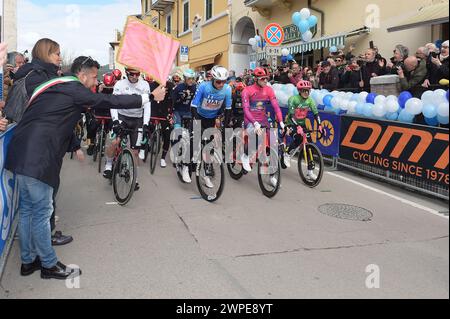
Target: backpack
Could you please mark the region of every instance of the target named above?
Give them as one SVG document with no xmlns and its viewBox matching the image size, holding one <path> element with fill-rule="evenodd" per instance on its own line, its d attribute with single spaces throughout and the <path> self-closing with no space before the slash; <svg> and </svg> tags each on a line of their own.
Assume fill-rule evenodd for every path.
<svg viewBox="0 0 450 319">
<path fill-rule="evenodd" d="M 35 70 L 31 70 L 25 77 L 15 81 L 9 93 L 4 110 L 5 117 L 17 123 L 22 119 L 23 115 L 36 99 L 38 96 L 51 87 L 61 83 L 76 81 L 80 81 L 75 77 L 70 76 L 68 77 L 61 77 L 53 79 L 43 83 L 36 88 L 31 98 L 28 95 L 26 88 L 26 78 Z"/>
</svg>

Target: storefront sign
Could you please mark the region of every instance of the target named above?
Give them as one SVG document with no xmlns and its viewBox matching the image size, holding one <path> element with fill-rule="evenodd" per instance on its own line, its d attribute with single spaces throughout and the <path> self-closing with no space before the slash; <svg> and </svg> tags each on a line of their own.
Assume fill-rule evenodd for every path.
<svg viewBox="0 0 450 319">
<path fill-rule="evenodd" d="M 283 27 L 283 28 L 285 36 L 283 43 L 284 44 L 297 41 L 301 41 L 301 33 L 297 26 L 293 24 L 290 25 L 286 26 Z M 310 30 L 313 34 L 313 39 L 316 35 L 318 30 L 317 25 Z"/>
<path fill-rule="evenodd" d="M 410 124 L 406 124 L 343 116 L 342 121 L 341 143 L 339 153 L 341 158 L 369 165 L 402 175 L 421 179 L 448 187 L 449 183 L 449 129 L 444 129 Z"/>
<path fill-rule="evenodd" d="M 187 46 L 181 46 L 180 49 L 180 62 L 188 62 L 189 60 L 189 47 Z"/>
</svg>

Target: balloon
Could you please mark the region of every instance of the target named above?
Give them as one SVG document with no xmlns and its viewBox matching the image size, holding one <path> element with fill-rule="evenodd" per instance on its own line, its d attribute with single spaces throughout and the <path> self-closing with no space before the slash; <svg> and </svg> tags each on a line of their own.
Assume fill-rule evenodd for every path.
<svg viewBox="0 0 450 319">
<path fill-rule="evenodd" d="M 340 98 L 336 96 L 331 100 L 331 106 L 335 109 L 339 109 L 341 104 L 341 98 Z"/>
<path fill-rule="evenodd" d="M 306 33 L 310 28 L 309 24 L 307 20 L 301 20 L 297 25 L 299 29 L 302 34 Z"/>
<path fill-rule="evenodd" d="M 374 104 L 375 99 L 377 95 L 375 93 L 372 93 L 368 94 L 366 101 L 368 103 Z"/>
<path fill-rule="evenodd" d="M 423 108 L 423 103 L 420 99 L 416 98 L 412 98 L 408 100 L 405 105 L 405 108 L 408 112 L 409 113 L 413 115 L 417 115 L 421 113 Z"/>
<path fill-rule="evenodd" d="M 347 111 L 349 108 L 350 101 L 348 100 L 344 100 L 346 99 L 342 100 L 340 105 L 340 109 L 344 111 Z"/>
<path fill-rule="evenodd" d="M 260 42 L 261 41 L 261 37 L 258 35 L 257 35 L 254 37 L 257 42 Z"/>
<path fill-rule="evenodd" d="M 302 17 L 300 13 L 301 12 L 294 12 L 294 15 L 293 13 L 292 18 L 293 24 L 298 25 L 302 19 Z"/>
<path fill-rule="evenodd" d="M 374 105 L 373 109 L 373 113 L 376 117 L 380 117 L 381 118 L 385 116 L 387 112 L 386 111 L 383 104 L 379 103 L 378 103 Z"/>
<path fill-rule="evenodd" d="M 290 54 L 289 53 L 287 57 L 288 61 L 290 61 L 294 60 L 293 56 Z"/>
<path fill-rule="evenodd" d="M 304 42 L 308 42 L 311 41 L 312 37 L 313 39 L 313 35 L 311 31 L 306 31 L 306 32 L 302 34 L 302 38 Z"/>
<path fill-rule="evenodd" d="M 359 94 L 359 102 L 361 103 L 365 103 L 367 101 L 367 97 L 369 93 L 364 91 L 360 93 Z"/>
<path fill-rule="evenodd" d="M 333 47 L 330 47 L 329 51 L 332 53 L 336 53 L 338 50 L 336 46 L 331 46 Z"/>
<path fill-rule="evenodd" d="M 433 126 L 437 126 L 439 123 L 439 121 L 437 117 L 431 117 L 433 118 L 425 117 L 425 121 L 428 125 Z"/>
<path fill-rule="evenodd" d="M 422 100 L 424 104 L 433 104 L 434 102 L 434 95 L 433 91 L 429 90 L 427 91 L 426 91 L 422 94 L 421 99 Z"/>
<path fill-rule="evenodd" d="M 437 118 L 440 124 L 445 125 L 449 124 L 449 116 L 445 117 L 441 116 L 438 114 Z"/>
<path fill-rule="evenodd" d="M 288 57 L 286 56 L 282 56 L 281 59 L 282 64 L 286 64 L 288 61 Z"/>
<path fill-rule="evenodd" d="M 300 15 L 301 15 L 301 19 L 306 20 L 311 16 L 311 13 L 309 9 L 307 8 L 303 8 L 302 10 L 301 8 Z"/>
<path fill-rule="evenodd" d="M 406 108 L 405 107 L 406 102 L 413 97 L 411 93 L 408 91 L 404 91 L 399 95 L 398 100 L 399 104 L 402 109 Z"/>
<path fill-rule="evenodd" d="M 390 113 L 396 112 L 399 110 L 400 106 L 398 102 L 396 97 L 394 95 L 394 98 L 389 98 L 389 97 L 386 99 L 385 106 L 386 111 Z"/>
<path fill-rule="evenodd" d="M 360 115 L 363 115 L 364 111 L 365 104 L 361 103 L 358 103 L 355 108 L 356 113 Z"/>
<path fill-rule="evenodd" d="M 378 95 L 378 97 L 377 95 L 374 101 L 374 104 L 379 104 L 383 105 L 386 101 L 387 98 L 386 97 L 382 95 Z"/>
<path fill-rule="evenodd" d="M 408 123 L 412 123 L 414 119 L 414 115 L 408 113 L 406 109 L 402 109 L 398 117 L 398 121 Z"/>
<path fill-rule="evenodd" d="M 318 18 L 316 16 L 312 15 L 308 18 L 309 27 L 312 28 L 316 26 L 318 21 Z"/>
<path fill-rule="evenodd" d="M 438 105 L 437 110 L 438 115 L 440 115 L 442 117 L 449 117 L 449 101 L 442 103 Z"/>
<path fill-rule="evenodd" d="M 350 101 L 359 101 L 359 94 L 353 94 L 353 95 L 350 99 Z"/>
<path fill-rule="evenodd" d="M 325 106 L 324 111 L 329 112 L 335 112 L 335 109 L 333 107 L 329 106 Z"/>
<path fill-rule="evenodd" d="M 447 92 L 441 89 L 437 89 L 439 90 L 434 91 L 434 97 L 433 102 L 434 100 L 434 105 L 440 105 L 441 103 L 448 102 L 448 101 L 446 97 Z"/>
<path fill-rule="evenodd" d="M 324 98 L 325 94 L 324 96 L 321 92 L 319 95 L 318 93 L 317 100 L 317 104 L 322 105 L 324 105 Z"/>
<path fill-rule="evenodd" d="M 358 102 L 356 101 L 350 101 L 348 104 L 348 113 L 356 113 L 356 107 L 358 104 Z"/>
<path fill-rule="evenodd" d="M 249 41 L 248 41 L 251 46 L 253 46 L 257 44 L 257 42 L 255 38 L 250 38 Z"/>
<path fill-rule="evenodd" d="M 438 113 L 437 112 L 437 107 L 431 104 L 425 104 L 423 107 L 423 108 L 422 112 L 425 118 L 427 118 L 432 119 L 436 117 Z"/>
<path fill-rule="evenodd" d="M 373 115 L 373 109 L 374 105 L 370 103 L 366 103 L 364 106 L 363 115 L 367 117 L 372 117 Z"/>
<path fill-rule="evenodd" d="M 396 112 L 388 112 L 386 115 L 386 119 L 393 121 L 396 121 L 398 118 L 398 113 Z"/>
<path fill-rule="evenodd" d="M 282 50 L 282 56 L 284 56 L 284 57 L 289 55 L 289 50 L 285 48 Z"/>
<path fill-rule="evenodd" d="M 325 96 L 324 96 L 323 100 L 323 104 L 326 106 L 332 107 L 331 100 L 334 98 L 333 95 L 329 94 Z"/>
</svg>

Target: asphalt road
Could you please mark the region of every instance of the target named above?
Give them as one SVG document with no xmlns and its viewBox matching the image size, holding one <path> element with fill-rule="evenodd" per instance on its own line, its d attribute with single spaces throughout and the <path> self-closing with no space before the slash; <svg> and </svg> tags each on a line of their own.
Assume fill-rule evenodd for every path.
<svg viewBox="0 0 450 319">
<path fill-rule="evenodd" d="M 227 176 L 224 194 L 216 204 L 210 204 L 200 199 L 195 184 L 183 185 L 178 182 L 173 168 L 158 169 L 152 177 L 146 166 L 139 169 L 141 189 L 126 207 L 115 205 L 112 189 L 96 171 L 90 159 L 83 164 L 66 158 L 62 172 L 62 183 L 58 198 L 58 228 L 76 239 L 69 245 L 55 248 L 62 263 L 79 265 L 83 271 L 78 288 L 68 289 L 64 281 L 40 279 L 39 271 L 27 278 L 19 276 L 20 260 L 18 241 L 14 243 L 1 283 L 0 298 L 276 298 L 449 298 L 449 220 L 438 211 L 448 211 L 448 203 L 393 187 L 344 171 L 328 171 L 317 189 L 310 189 L 303 185 L 294 168 L 283 172 L 282 188 L 274 199 L 267 199 L 261 193 L 254 173 L 237 182 Z M 370 211 L 374 216 L 368 221 L 356 221 L 332 217 L 321 213 L 318 207 L 330 203 L 354 205 Z"/>
</svg>

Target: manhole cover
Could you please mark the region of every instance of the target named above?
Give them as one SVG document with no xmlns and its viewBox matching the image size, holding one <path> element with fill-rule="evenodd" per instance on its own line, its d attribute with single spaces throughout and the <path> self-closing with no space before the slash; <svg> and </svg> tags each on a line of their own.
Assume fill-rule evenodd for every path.
<svg viewBox="0 0 450 319">
<path fill-rule="evenodd" d="M 340 219 L 344 219 L 358 221 L 370 221 L 373 216 L 371 212 L 363 208 L 355 206 L 344 204 L 329 204 L 331 203 L 319 206 L 319 211 L 323 214 Z"/>
</svg>

